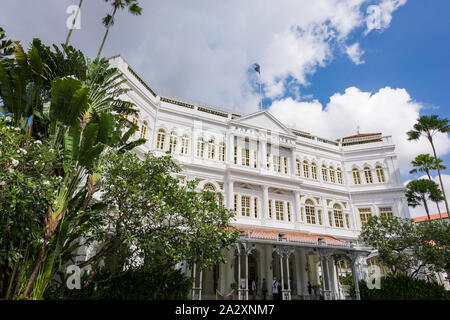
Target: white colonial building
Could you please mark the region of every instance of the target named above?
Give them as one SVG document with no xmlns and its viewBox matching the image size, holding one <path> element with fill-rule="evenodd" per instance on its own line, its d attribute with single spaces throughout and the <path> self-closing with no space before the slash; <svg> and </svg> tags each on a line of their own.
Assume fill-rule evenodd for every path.
<svg viewBox="0 0 450 320">
<path fill-rule="evenodd" d="M 184 170 L 179 175 L 180 181 L 197 180 L 199 189 L 208 189 L 222 193 L 225 206 L 236 211 L 236 216 L 232 223 L 241 233 L 236 246 L 227 252 L 227 263 L 218 265 L 210 270 L 198 270 L 184 266 L 184 270 L 195 278 L 192 298 L 216 299 L 233 291 L 234 298 L 244 299 L 253 297 L 252 282 L 256 285 L 256 298 L 272 299 L 272 285 L 274 277 L 280 285 L 281 299 L 310 299 L 322 296 L 326 299 L 345 299 L 345 291 L 338 280 L 348 272 L 358 278 L 367 277 L 366 262 L 369 251 L 357 241 L 361 226 L 371 215 L 410 217 L 397 162 L 397 156 L 390 136 L 384 136 L 380 133 L 360 134 L 332 141 L 287 127 L 265 110 L 246 115 L 241 115 L 158 95 L 132 68 L 121 56 L 115 56 L 109 61 L 123 73 L 131 90 L 127 97 L 139 107 L 139 116 L 132 120 L 140 127 L 139 136 L 147 139 L 147 143 L 137 148 L 137 153 L 144 153 L 151 150 L 161 156 L 169 150 Z"/>
</svg>

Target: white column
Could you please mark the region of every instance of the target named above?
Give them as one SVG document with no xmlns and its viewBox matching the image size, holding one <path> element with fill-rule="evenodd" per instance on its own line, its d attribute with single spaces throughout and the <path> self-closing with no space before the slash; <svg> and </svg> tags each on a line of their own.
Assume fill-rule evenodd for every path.
<svg viewBox="0 0 450 320">
<path fill-rule="evenodd" d="M 228 142 L 226 146 L 226 159 L 227 163 L 234 163 L 234 135 L 231 133 L 227 133 L 227 140 Z"/>
<path fill-rule="evenodd" d="M 288 298 L 288 300 L 291 300 L 291 292 L 290 281 L 289 264 L 289 254 L 286 254 L 286 265 L 287 281 Z"/>
<path fill-rule="evenodd" d="M 300 193 L 299 191 L 295 191 L 294 194 L 294 200 L 293 207 L 294 205 L 293 214 L 295 215 L 294 222 L 298 222 L 296 221 L 302 222 L 301 216 L 300 201 Z"/>
<path fill-rule="evenodd" d="M 263 188 L 262 207 L 262 212 L 261 217 L 263 220 L 269 218 L 269 214 L 268 203 L 269 198 L 268 193 L 268 186 L 264 185 Z"/>
<path fill-rule="evenodd" d="M 228 205 L 228 209 L 233 209 L 234 207 L 234 193 L 233 189 L 234 185 L 234 181 L 229 178 L 228 181 L 228 188 L 227 195 Z"/>
<path fill-rule="evenodd" d="M 267 154 L 267 142 L 265 139 L 261 139 L 260 141 L 259 139 L 260 150 L 259 155 L 259 159 L 258 164 L 259 162 L 259 167 L 263 169 L 263 170 L 267 170 L 267 158 L 266 160 Z"/>
<path fill-rule="evenodd" d="M 272 255 L 272 246 L 270 245 L 266 245 L 264 249 L 265 249 L 265 253 L 266 271 L 267 294 L 267 298 L 272 297 L 272 292 L 271 287 L 273 279 L 273 274 Z"/>
<path fill-rule="evenodd" d="M 285 299 L 284 298 L 284 280 L 283 263 L 283 258 L 282 260 L 283 255 L 279 250 L 280 264 L 281 282 L 281 292 L 278 293 L 281 294 L 281 300 Z"/>
</svg>

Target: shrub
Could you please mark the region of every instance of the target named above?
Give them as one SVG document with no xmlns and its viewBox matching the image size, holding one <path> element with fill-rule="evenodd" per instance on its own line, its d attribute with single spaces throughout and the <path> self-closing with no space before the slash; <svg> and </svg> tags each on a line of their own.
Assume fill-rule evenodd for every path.
<svg viewBox="0 0 450 320">
<path fill-rule="evenodd" d="M 390 274 L 380 279 L 380 289 L 369 289 L 365 281 L 359 281 L 360 296 L 362 300 L 450 300 L 450 292 L 445 290 L 443 286 L 438 284 L 419 279 L 416 279 L 404 274 Z M 350 290 L 353 299 L 355 295 L 354 290 L 354 286 L 352 283 Z"/>
</svg>

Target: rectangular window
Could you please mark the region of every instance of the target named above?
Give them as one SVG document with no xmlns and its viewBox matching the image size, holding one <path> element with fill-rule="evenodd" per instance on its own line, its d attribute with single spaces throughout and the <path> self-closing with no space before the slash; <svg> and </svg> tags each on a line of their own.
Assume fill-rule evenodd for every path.
<svg viewBox="0 0 450 320">
<path fill-rule="evenodd" d="M 318 219 L 319 225 L 323 225 L 322 216 L 322 210 L 318 210 Z"/>
<path fill-rule="evenodd" d="M 338 182 L 339 184 L 343 184 L 342 171 L 340 170 L 338 170 L 337 173 Z"/>
<path fill-rule="evenodd" d="M 241 196 L 241 215 L 246 217 L 250 217 L 250 196 Z"/>
<path fill-rule="evenodd" d="M 258 218 L 258 198 L 256 197 L 254 197 L 254 217 L 257 218 Z"/>
<path fill-rule="evenodd" d="M 291 203 L 289 202 L 287 202 L 287 218 L 290 223 L 291 221 Z"/>
<path fill-rule="evenodd" d="M 380 216 L 383 217 L 393 217 L 393 211 L 392 207 L 379 207 Z"/>
<path fill-rule="evenodd" d="M 317 168 L 315 164 L 314 163 L 311 167 L 312 173 L 312 178 L 315 180 L 317 180 Z"/>
<path fill-rule="evenodd" d="M 328 182 L 328 178 L 327 169 L 324 165 L 322 168 L 322 175 L 323 181 Z"/>
<path fill-rule="evenodd" d="M 287 157 L 283 157 L 284 163 L 284 173 L 287 174 L 288 174 L 288 161 Z"/>
<path fill-rule="evenodd" d="M 243 148 L 242 151 L 242 165 L 246 166 L 250 166 L 250 150 L 246 148 Z"/>
<path fill-rule="evenodd" d="M 225 162 L 225 156 L 226 152 L 225 154 L 226 148 L 225 150 L 225 145 L 226 144 L 222 143 L 220 144 L 219 145 L 219 161 Z"/>
<path fill-rule="evenodd" d="M 309 178 L 309 166 L 307 162 L 304 162 L 303 167 L 303 174 L 305 178 Z"/>
<path fill-rule="evenodd" d="M 281 172 L 281 156 L 277 155 L 276 155 L 273 156 L 274 166 L 274 171 L 277 172 Z"/>
<path fill-rule="evenodd" d="M 276 199 L 275 204 L 276 220 L 284 220 L 284 202 L 282 201 L 277 200 Z"/>
<path fill-rule="evenodd" d="M 330 168 L 329 173 L 330 175 L 330 179 L 331 183 L 336 183 L 335 177 L 335 173 L 334 169 Z"/>
<path fill-rule="evenodd" d="M 331 227 L 333 227 L 333 220 L 332 211 L 328 211 L 329 225 Z"/>
<path fill-rule="evenodd" d="M 267 158 L 266 159 L 267 165 L 267 169 L 270 169 L 270 155 L 271 154 L 267 153 Z"/>
<path fill-rule="evenodd" d="M 349 214 L 347 214 L 345 215 L 346 219 L 346 225 L 347 229 L 350 229 L 350 221 Z"/>
<path fill-rule="evenodd" d="M 272 200 L 269 200 L 269 218 L 272 218 Z"/>
<path fill-rule="evenodd" d="M 304 220 L 304 209 L 305 208 L 301 207 L 301 218 L 303 222 Z"/>
<path fill-rule="evenodd" d="M 296 173 L 299 177 L 301 174 L 301 164 L 299 159 L 296 159 Z"/>
<path fill-rule="evenodd" d="M 339 228 L 343 228 L 344 226 L 344 222 L 343 217 L 342 210 L 334 210 L 334 212 L 335 226 Z"/>
<path fill-rule="evenodd" d="M 254 158 L 253 156 L 254 160 L 253 158 L 254 165 L 254 168 L 257 168 L 257 151 L 254 151 Z"/>
<path fill-rule="evenodd" d="M 361 226 L 368 221 L 368 220 L 372 215 L 371 208 L 359 208 L 358 211 L 359 211 L 359 215 L 361 224 Z"/>
<path fill-rule="evenodd" d="M 236 193 L 234 196 L 234 210 L 237 215 L 238 209 L 238 196 Z"/>
<path fill-rule="evenodd" d="M 234 164 L 237 164 L 237 146 L 235 146 L 234 149 Z"/>
</svg>

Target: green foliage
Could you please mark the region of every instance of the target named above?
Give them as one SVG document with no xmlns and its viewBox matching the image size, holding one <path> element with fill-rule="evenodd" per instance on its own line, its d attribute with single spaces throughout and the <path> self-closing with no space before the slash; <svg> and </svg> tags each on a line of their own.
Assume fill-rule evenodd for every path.
<svg viewBox="0 0 450 320">
<path fill-rule="evenodd" d="M 378 251 L 378 255 L 381 261 L 394 273 L 408 273 L 414 277 L 424 268 L 435 271 L 444 271 L 449 272 L 450 260 L 450 251 L 447 246 L 450 241 L 450 237 L 449 222 L 440 220 L 426 221 L 418 224 L 409 219 L 394 217 L 375 217 L 370 218 L 366 224 L 364 224 L 360 237 L 365 243 Z"/>
<path fill-rule="evenodd" d="M 420 172 L 426 172 L 429 178 L 430 178 L 430 170 L 437 170 L 438 165 L 440 167 L 438 168 L 445 170 L 446 166 L 441 164 L 444 162 L 440 159 L 437 159 L 433 157 L 428 154 L 421 154 L 417 156 L 416 157 L 411 163 L 414 167 L 414 169 L 410 170 L 409 174 Z"/>
<path fill-rule="evenodd" d="M 22 273 L 19 266 L 24 259 L 33 254 L 43 238 L 43 225 L 44 215 L 48 207 L 52 204 L 55 194 L 62 182 L 62 178 L 53 172 L 57 168 L 61 155 L 44 142 L 33 139 L 21 133 L 20 129 L 12 127 L 10 122 L 0 118 L 0 260 L 0 296 L 7 296 L 7 291 L 10 295 L 14 287 L 19 284 L 19 279 Z"/>
<path fill-rule="evenodd" d="M 423 203 L 428 216 L 429 218 L 429 212 L 428 205 L 426 200 L 429 199 L 435 202 L 440 201 L 444 199 L 441 191 L 438 186 L 435 182 L 431 180 L 420 179 L 411 181 L 407 185 L 407 190 L 405 194 L 408 202 L 409 206 L 415 207 Z"/>
<path fill-rule="evenodd" d="M 352 274 L 349 274 L 345 276 L 340 279 L 340 283 L 343 285 L 353 285 L 353 278 Z"/>
<path fill-rule="evenodd" d="M 186 260 L 190 263 L 197 263 L 199 268 L 205 268 L 225 260 L 222 250 L 233 243 L 237 235 L 237 231 L 228 229 L 228 223 L 234 212 L 219 206 L 217 199 L 217 195 L 209 191 L 199 192 L 192 181 L 185 187 L 180 186 L 178 179 L 172 176 L 181 169 L 169 156 L 157 157 L 147 153 L 142 161 L 136 154 L 111 152 L 103 160 L 103 176 L 100 188 L 105 202 L 109 204 L 109 211 L 91 218 L 97 219 L 91 230 L 89 239 L 103 244 L 101 252 L 106 255 L 115 255 L 120 248 L 134 248 L 124 256 L 124 260 L 143 259 L 146 264 L 157 258 L 162 272 L 169 269 L 179 262 Z"/>
<path fill-rule="evenodd" d="M 180 270 L 172 269 L 168 270 L 164 275 L 160 275 L 158 268 L 158 264 L 151 266 L 147 266 L 140 268 L 126 270 L 118 276 L 107 269 L 102 269 L 96 274 L 92 283 L 81 290 L 68 290 L 61 286 L 54 286 L 45 296 L 46 299 L 94 300 L 187 300 L 192 286 L 192 279 L 184 275 Z"/>
<path fill-rule="evenodd" d="M 398 274 L 389 274 L 388 276 L 380 278 L 380 289 L 369 289 L 365 281 L 360 281 L 359 283 L 360 295 L 362 300 L 450 300 L 450 292 L 445 290 L 443 286 L 438 284 L 419 279 L 415 279 L 402 273 Z M 355 296 L 353 284 L 350 288 L 351 295 Z"/>
</svg>

